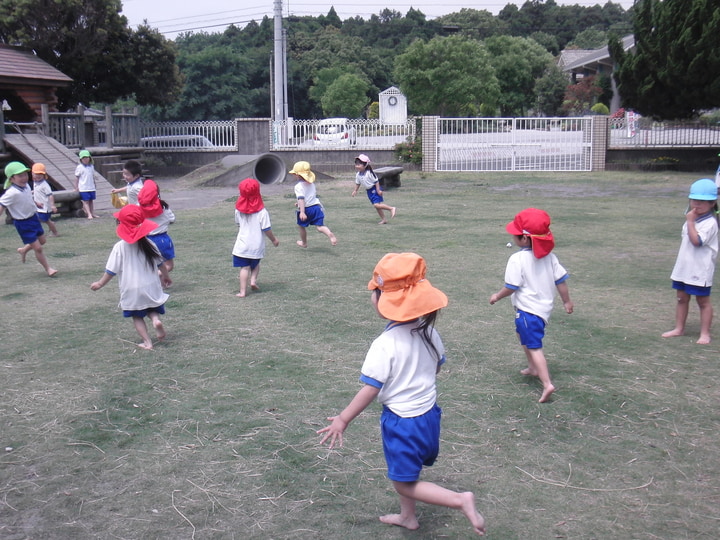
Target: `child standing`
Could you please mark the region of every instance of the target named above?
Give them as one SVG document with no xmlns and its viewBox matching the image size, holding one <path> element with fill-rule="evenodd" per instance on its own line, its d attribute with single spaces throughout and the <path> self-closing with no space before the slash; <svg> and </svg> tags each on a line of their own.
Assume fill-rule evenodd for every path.
<svg viewBox="0 0 720 540">
<path fill-rule="evenodd" d="M 366 154 L 361 154 L 355 158 L 355 169 L 356 171 L 355 188 L 351 195 L 354 197 L 357 193 L 361 184 L 366 190 L 368 198 L 376 209 L 381 219 L 380 224 L 386 224 L 385 210 L 390 212 L 391 218 L 395 217 L 396 212 L 396 208 L 388 205 L 384 203 L 383 194 L 379 181 L 372 168 L 370 159 Z"/>
<path fill-rule="evenodd" d="M 48 276 L 52 277 L 56 275 L 58 271 L 49 265 L 42 248 L 46 241 L 44 230 L 37 215 L 37 206 L 34 201 L 30 187 L 28 186 L 29 178 L 27 173 L 31 170 L 19 162 L 10 162 L 4 169 L 6 179 L 5 186 L 6 190 L 0 198 L 0 217 L 6 209 L 12 218 L 17 231 L 23 242 L 23 247 L 17 249 L 23 263 L 25 263 L 28 250 L 34 250 L 37 261 L 42 265 Z"/>
<path fill-rule="evenodd" d="M 317 432 L 324 435 L 321 444 L 329 440 L 329 447 L 343 444 L 343 434 L 350 422 L 376 399 L 384 406 L 380 421 L 384 453 L 388 469 L 388 476 L 400 498 L 400 513 L 381 516 L 381 522 L 414 530 L 419 528 L 416 512 L 416 501 L 459 509 L 467 517 L 476 533 L 483 535 L 485 531 L 484 519 L 475 509 L 475 498 L 472 492 L 454 492 L 433 483 L 419 480 L 422 467 L 433 465 L 439 452 L 441 409 L 436 403 L 436 375 L 445 361 L 444 346 L 434 326 L 439 310 L 447 305 L 447 296 L 441 291 L 433 287 L 425 277 L 426 267 L 424 259 L 413 253 L 391 253 L 384 256 L 375 267 L 368 289 L 372 291 L 371 300 L 379 316 L 389 321 L 383 333 L 371 345 L 362 367 L 360 380 L 363 386 L 345 409 L 337 416 L 327 418 L 333 423 Z"/>
<path fill-rule="evenodd" d="M 505 284 L 501 290 L 490 297 L 490 305 L 494 304 L 501 299 L 512 295 L 512 303 L 516 311 L 515 324 L 517 333 L 528 362 L 528 368 L 521 370 L 522 375 L 538 376 L 544 387 L 539 402 L 546 402 L 554 391 L 542 345 L 546 325 L 550 317 L 556 289 L 562 300 L 566 313 L 573 313 L 573 306 L 567 284 L 568 274 L 551 251 L 554 246 L 554 238 L 549 228 L 551 221 L 550 217 L 545 211 L 529 207 L 517 214 L 512 222 L 506 225 L 507 232 L 514 236 L 515 244 L 522 249 L 509 258 L 505 273 Z"/>
<path fill-rule="evenodd" d="M 173 242 L 168 232 L 169 225 L 175 222 L 175 216 L 168 203 L 160 198 L 159 188 L 153 180 L 146 180 L 138 195 L 138 204 L 142 208 L 145 218 L 157 224 L 157 228 L 149 233 L 148 239 L 152 241 L 163 259 L 163 264 L 166 268 L 168 274 L 173 270 L 175 254 Z"/>
<path fill-rule="evenodd" d="M 75 190 L 79 192 L 84 211 L 88 219 L 93 219 L 98 217 L 94 212 L 94 201 L 96 198 L 96 188 L 94 178 L 94 167 L 91 154 L 88 150 L 81 150 L 79 153 L 80 162 L 76 168 L 75 173 Z"/>
<path fill-rule="evenodd" d="M 272 232 L 269 214 L 264 205 L 260 192 L 259 182 L 252 178 L 247 178 L 240 182 L 238 188 L 240 193 L 235 206 L 235 222 L 239 228 L 235 244 L 233 248 L 233 267 L 240 267 L 239 278 L 240 292 L 235 296 L 246 297 L 248 278 L 249 278 L 251 290 L 258 291 L 257 279 L 260 269 L 259 264 L 265 253 L 265 243 L 264 236 L 268 237 L 275 247 L 279 246 L 279 241 Z"/>
<path fill-rule="evenodd" d="M 127 204 L 138 205 L 138 196 L 143 186 L 142 169 L 142 165 L 137 160 L 128 160 L 124 165 L 122 172 L 123 179 L 127 184 L 125 187 L 111 189 L 111 193 L 115 193 L 126 192 L 127 200 Z"/>
<path fill-rule="evenodd" d="M 295 163 L 294 168 L 288 173 L 295 175 L 298 180 L 294 188 L 296 199 L 297 212 L 296 221 L 299 229 L 300 239 L 297 243 L 300 247 L 307 248 L 307 227 L 311 225 L 315 225 L 318 232 L 326 235 L 334 247 L 337 243 L 337 239 L 328 227 L 324 225 L 324 210 L 316 194 L 315 179 L 315 174 L 311 171 L 310 164 L 306 161 L 300 161 Z"/>
<path fill-rule="evenodd" d="M 710 299 L 710 295 L 718 249 L 717 193 L 718 189 L 714 181 L 702 178 L 691 185 L 689 196 L 689 208 L 685 216 L 686 220 L 682 229 L 681 244 L 671 276 L 673 289 L 677 290 L 677 301 L 675 315 L 675 328 L 662 334 L 662 337 L 674 337 L 683 335 L 689 310 L 690 296 L 695 295 L 700 311 L 700 336 L 696 343 L 701 344 L 709 344 L 711 340 L 710 331 L 713 315 L 713 309 Z"/>
<path fill-rule="evenodd" d="M 119 222 L 116 232 L 120 239 L 114 246 L 108 259 L 105 272 L 99 280 L 91 284 L 90 288 L 95 291 L 101 288 L 117 274 L 120 293 L 120 305 L 124 317 L 132 318 L 135 328 L 143 341 L 137 345 L 141 348 L 149 350 L 154 348 L 144 318 L 148 317 L 152 322 L 158 340 L 162 341 L 167 335 L 160 318 L 165 312 L 164 304 L 169 297 L 163 290 L 163 286 L 169 286 L 171 282 L 160 256 L 153 243 L 147 239 L 147 235 L 156 228 L 157 224 L 145 219 L 141 208 L 136 205 L 127 205 L 113 215 Z"/>
<path fill-rule="evenodd" d="M 38 209 L 37 213 L 38 217 L 42 223 L 47 223 L 52 236 L 58 237 L 58 232 L 54 222 L 52 220 L 52 214 L 57 212 L 52 189 L 47 180 L 47 175 L 45 165 L 41 163 L 35 163 L 31 168 L 33 183 L 33 197 Z"/>
</svg>

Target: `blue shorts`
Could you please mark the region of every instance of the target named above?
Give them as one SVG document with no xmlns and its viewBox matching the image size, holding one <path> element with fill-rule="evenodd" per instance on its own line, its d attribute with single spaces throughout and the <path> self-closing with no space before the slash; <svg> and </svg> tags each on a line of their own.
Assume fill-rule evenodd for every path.
<svg viewBox="0 0 720 540">
<path fill-rule="evenodd" d="M 388 469 L 387 475 L 390 480 L 402 482 L 413 482 L 418 480 L 423 467 L 433 465 L 439 453 L 441 409 L 436 403 L 429 411 L 419 417 L 404 418 L 397 415 L 385 406 L 380 419 L 384 453 Z"/>
<path fill-rule="evenodd" d="M 82 201 L 88 201 L 95 200 L 96 198 L 96 192 L 94 191 L 82 191 L 84 192 L 80 192 L 80 197 Z"/>
<path fill-rule="evenodd" d="M 260 259 L 251 259 L 237 256 L 233 254 L 233 267 L 238 267 L 242 268 L 245 267 L 250 267 L 251 270 L 256 268 L 260 264 Z"/>
<path fill-rule="evenodd" d="M 50 212 L 37 212 L 38 219 L 42 222 L 45 223 L 52 220 L 51 219 L 52 213 Z"/>
<path fill-rule="evenodd" d="M 711 292 L 711 287 L 705 287 L 686 284 L 686 283 L 672 280 L 672 288 L 676 290 L 682 291 L 689 295 L 700 296 L 710 296 Z"/>
<path fill-rule="evenodd" d="M 13 220 L 16 229 L 24 244 L 31 244 L 37 240 L 42 236 L 44 236 L 45 232 L 37 215 L 34 215 L 29 218 L 20 220 L 16 219 Z"/>
<path fill-rule="evenodd" d="M 305 208 L 305 213 L 307 217 L 306 221 L 300 221 L 300 212 L 296 212 L 297 225 L 303 227 L 307 227 L 311 225 L 318 226 L 324 226 L 324 214 L 322 206 L 319 204 L 308 207 Z"/>
<path fill-rule="evenodd" d="M 367 194 L 368 198 L 373 205 L 379 203 L 383 203 L 384 201 L 383 197 L 377 193 L 377 189 L 374 185 L 373 187 L 367 190 Z"/>
<path fill-rule="evenodd" d="M 515 321 L 516 331 L 519 336 L 521 344 L 529 349 L 542 349 L 542 340 L 544 336 L 544 329 L 546 325 L 545 321 L 540 317 L 536 315 L 519 310 L 517 310 Z"/>
<path fill-rule="evenodd" d="M 164 304 L 157 307 L 144 309 L 140 310 L 123 310 L 123 317 L 138 317 L 143 318 L 147 316 L 149 312 L 154 312 L 160 314 L 165 314 Z"/>
<path fill-rule="evenodd" d="M 167 232 L 154 235 L 148 235 L 148 239 L 154 243 L 163 259 L 166 260 L 171 260 L 175 258 L 174 244 L 173 244 L 172 240 Z"/>
</svg>

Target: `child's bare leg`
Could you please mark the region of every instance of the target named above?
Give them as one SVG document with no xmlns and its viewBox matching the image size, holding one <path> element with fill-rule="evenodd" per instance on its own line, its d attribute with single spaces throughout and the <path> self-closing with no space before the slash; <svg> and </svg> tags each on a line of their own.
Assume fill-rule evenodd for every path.
<svg viewBox="0 0 720 540">
<path fill-rule="evenodd" d="M 700 336 L 696 343 L 699 344 L 709 344 L 711 341 L 710 330 L 713 317 L 713 308 L 709 296 L 696 296 L 696 300 L 700 309 L 700 321 L 701 325 Z"/>
<path fill-rule="evenodd" d="M 83 209 L 87 217 L 87 219 L 93 219 L 94 217 L 92 212 L 92 208 L 90 204 L 90 201 L 84 201 L 82 202 L 83 206 Z"/>
<path fill-rule="evenodd" d="M 49 264 L 44 254 L 41 243 L 40 239 L 39 239 L 28 246 L 35 251 L 35 255 L 38 262 L 42 265 L 46 272 L 48 276 L 54 276 L 57 272 L 57 270 L 49 266 Z M 44 240 L 44 236 L 40 237 Z"/>
<path fill-rule="evenodd" d="M 327 226 L 316 226 L 317 230 L 323 234 L 324 234 L 330 239 L 331 245 L 335 246 L 337 244 L 337 240 L 335 236 Z"/>
<path fill-rule="evenodd" d="M 100 217 L 94 213 L 94 202 L 93 200 L 89 200 L 88 203 L 88 207 L 90 212 L 89 216 L 90 215 L 94 218 Z"/>
<path fill-rule="evenodd" d="M 174 268 L 174 259 L 168 259 L 170 260 L 166 260 L 162 263 L 164 264 L 166 268 L 168 273 L 170 273 Z"/>
<path fill-rule="evenodd" d="M 239 275 L 239 282 L 240 292 L 235 296 L 241 297 L 241 298 L 246 296 L 247 288 L 248 277 L 250 273 L 250 266 L 245 266 L 240 268 Z"/>
<path fill-rule="evenodd" d="M 393 481 L 393 485 L 400 496 L 401 506 L 401 514 L 382 516 L 381 521 L 413 530 L 419 527 L 415 513 L 415 501 L 458 509 L 467 517 L 476 533 L 483 536 L 485 532 L 485 520 L 475 507 L 475 498 L 473 492 L 454 492 L 430 482 L 419 481 L 413 482 L 401 482 Z"/>
<path fill-rule="evenodd" d="M 158 341 L 163 341 L 166 336 L 166 332 L 162 323 L 160 319 L 160 315 L 156 312 L 152 311 L 148 312 L 148 316 L 151 320 L 156 333 L 156 338 L 157 336 Z"/>
<path fill-rule="evenodd" d="M 58 231 L 54 222 L 50 219 L 48 219 L 47 223 L 50 231 L 53 236 L 58 236 Z"/>
<path fill-rule="evenodd" d="M 682 291 L 677 291 L 677 301 L 675 313 L 675 326 L 673 329 L 662 334 L 662 337 L 675 337 L 684 335 L 685 326 L 689 310 L 690 295 Z"/>
<path fill-rule="evenodd" d="M 299 231 L 300 239 L 297 243 L 300 247 L 306 248 L 307 246 L 307 228 L 305 227 L 298 226 Z"/>
<path fill-rule="evenodd" d="M 250 275 L 250 286 L 251 290 L 256 291 L 260 290 L 257 284 L 257 280 L 259 273 L 260 268 L 260 264 L 258 263 L 256 267 L 251 270 Z"/>
<path fill-rule="evenodd" d="M 542 348 L 536 349 L 523 348 L 527 350 L 528 359 L 529 358 L 533 369 L 536 375 L 540 380 L 543 385 L 543 391 L 539 402 L 542 403 L 547 401 L 555 390 L 555 388 L 551 381 L 546 359 Z"/>
<path fill-rule="evenodd" d="M 31 250 L 32 248 L 31 244 L 25 244 L 22 248 L 17 248 L 17 252 L 19 253 L 21 258 L 21 262 L 24 264 L 26 262 L 26 258 L 27 252 Z"/>
<path fill-rule="evenodd" d="M 133 316 L 132 318 L 136 330 L 144 342 L 138 344 L 138 346 L 144 349 L 150 350 L 153 348 L 151 339 L 150 339 L 145 321 L 143 317 L 139 317 Z"/>
</svg>

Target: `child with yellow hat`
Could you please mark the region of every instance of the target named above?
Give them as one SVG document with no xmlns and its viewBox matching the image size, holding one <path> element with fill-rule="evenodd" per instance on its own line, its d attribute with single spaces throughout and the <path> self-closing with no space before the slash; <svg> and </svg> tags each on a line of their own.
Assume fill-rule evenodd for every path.
<svg viewBox="0 0 720 540">
<path fill-rule="evenodd" d="M 314 184 L 316 177 L 310 166 L 309 162 L 305 161 L 300 161 L 295 163 L 293 169 L 288 173 L 295 175 L 298 180 L 294 188 L 296 199 L 297 214 L 296 221 L 299 230 L 300 240 L 296 242 L 300 247 L 307 248 L 307 227 L 311 225 L 316 226 L 317 231 L 327 236 L 333 246 L 337 244 L 337 239 L 332 232 L 324 223 L 325 216 L 323 207 L 317 195 L 316 188 Z"/>
<path fill-rule="evenodd" d="M 474 493 L 452 491 L 433 483 L 419 480 L 423 466 L 431 466 L 439 454 L 441 408 L 437 405 L 436 375 L 446 361 L 444 346 L 434 325 L 440 309 L 447 306 L 447 296 L 426 279 L 426 265 L 424 259 L 415 253 L 391 253 L 384 256 L 375 267 L 368 289 L 372 291 L 371 299 L 379 316 L 389 321 L 384 331 L 371 345 L 362 367 L 360 381 L 364 385 L 350 403 L 339 415 L 327 418 L 333 423 L 317 432 L 324 435 L 321 444 L 329 441 L 329 448 L 343 445 L 343 434 L 350 422 L 376 399 L 384 406 L 380 422 L 388 476 L 400 498 L 400 513 L 384 515 L 379 519 L 384 523 L 414 530 L 420 527 L 416 514 L 416 501 L 458 509 L 467 517 L 475 533 L 483 535 L 485 531 L 484 519 L 476 510 Z"/>
<path fill-rule="evenodd" d="M 58 232 L 55 224 L 52 220 L 52 214 L 57 212 L 54 200 L 52 188 L 47 181 L 48 177 L 44 163 L 35 163 L 31 169 L 33 184 L 33 197 L 38 209 L 37 214 L 41 222 L 47 224 L 52 236 L 58 236 Z"/>
</svg>

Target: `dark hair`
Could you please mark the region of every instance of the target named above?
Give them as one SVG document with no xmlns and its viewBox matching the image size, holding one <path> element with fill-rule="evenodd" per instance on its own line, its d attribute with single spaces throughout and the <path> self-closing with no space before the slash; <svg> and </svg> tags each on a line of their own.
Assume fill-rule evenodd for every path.
<svg viewBox="0 0 720 540">
<path fill-rule="evenodd" d="M 431 338 L 431 334 L 440 311 L 439 309 L 421 317 L 419 326 L 411 331 L 418 334 L 437 359 L 438 363 L 441 359 L 441 355 L 433 343 Z"/>
<path fill-rule="evenodd" d="M 140 251 L 144 256 L 147 264 L 154 269 L 156 264 L 156 259 L 161 256 L 154 243 L 146 237 L 141 237 L 136 243 Z"/>
<path fill-rule="evenodd" d="M 133 160 L 129 160 L 124 164 L 124 168 L 134 176 L 140 176 L 142 173 L 142 166 L 139 161 Z"/>
<path fill-rule="evenodd" d="M 365 165 L 366 170 L 368 170 L 375 176 L 376 176 L 369 162 L 365 162 L 358 158 L 355 158 L 355 162 L 356 164 L 360 163 L 364 165 Z"/>
</svg>

